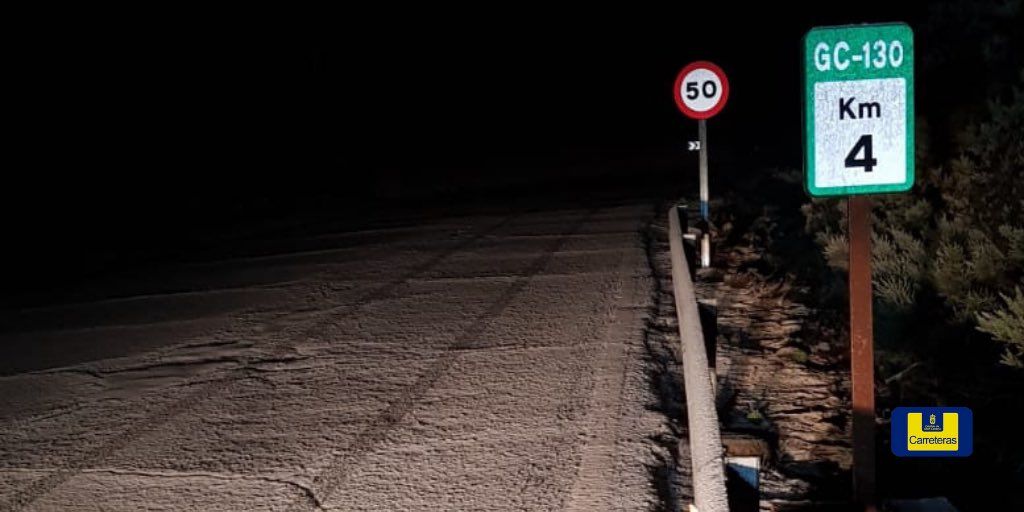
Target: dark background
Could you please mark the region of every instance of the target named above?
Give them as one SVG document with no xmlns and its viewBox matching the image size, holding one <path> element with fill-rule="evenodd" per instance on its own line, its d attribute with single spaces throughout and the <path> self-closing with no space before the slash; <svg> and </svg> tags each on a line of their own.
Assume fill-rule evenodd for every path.
<svg viewBox="0 0 1024 512">
<path fill-rule="evenodd" d="M 145 261 L 182 257 L 199 239 L 242 222 L 259 223 L 311 209 L 334 209 L 356 220 L 397 201 L 424 201 L 441 193 L 496 194 L 507 183 L 564 177 L 558 188 L 586 182 L 589 172 L 618 171 L 623 181 L 650 180 L 656 161 L 689 162 L 684 141 L 695 138 L 695 123 L 682 117 L 673 104 L 670 90 L 677 70 L 690 61 L 703 58 L 717 63 L 728 73 L 733 89 L 726 109 L 708 124 L 712 160 L 734 160 L 761 168 L 776 165 L 800 166 L 800 39 L 814 25 L 886 21 L 919 22 L 929 11 L 921 2 L 865 2 L 847 5 L 763 6 L 729 3 L 659 7 L 562 7 L 516 4 L 483 8 L 398 7 L 307 12 L 44 12 L 21 17 L 12 49 L 13 65 L 6 78 L 12 130 L 7 143 L 13 156 L 5 167 L 2 217 L 8 243 L 3 268 L 7 291 L 36 287 Z M 918 33 L 918 51 L 934 42 Z"/>
</svg>

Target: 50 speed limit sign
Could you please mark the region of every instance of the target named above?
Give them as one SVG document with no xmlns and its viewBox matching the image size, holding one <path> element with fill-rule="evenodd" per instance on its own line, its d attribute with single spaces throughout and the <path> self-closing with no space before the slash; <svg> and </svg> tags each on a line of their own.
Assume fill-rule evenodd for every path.
<svg viewBox="0 0 1024 512">
<path fill-rule="evenodd" d="M 673 93 L 676 104 L 682 113 L 688 117 L 697 120 L 699 141 L 690 141 L 690 148 L 699 149 L 699 184 L 700 210 L 702 222 L 705 227 L 701 240 L 701 265 L 704 269 L 710 266 L 710 235 L 706 228 L 709 223 L 709 204 L 708 153 L 706 120 L 720 112 L 727 102 L 729 95 L 729 81 L 720 67 L 708 61 L 695 61 L 685 66 L 678 74 L 674 86 Z"/>
<path fill-rule="evenodd" d="M 855 195 L 906 191 L 912 187 L 914 180 L 914 77 L 913 32 L 909 26 L 902 23 L 813 28 L 804 38 L 804 123 L 806 186 L 811 196 Z"/>
<path fill-rule="evenodd" d="M 677 106 L 688 117 L 699 120 L 707 119 L 715 115 L 724 107 L 729 95 L 729 84 L 725 73 L 716 65 L 707 61 L 695 61 L 684 67 L 679 73 L 675 82 L 674 95 Z"/>
</svg>

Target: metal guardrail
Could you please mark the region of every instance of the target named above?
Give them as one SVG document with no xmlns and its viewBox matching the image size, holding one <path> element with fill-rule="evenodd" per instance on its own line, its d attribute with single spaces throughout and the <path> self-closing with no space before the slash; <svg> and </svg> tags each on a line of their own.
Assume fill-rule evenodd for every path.
<svg viewBox="0 0 1024 512">
<path fill-rule="evenodd" d="M 713 388 L 699 312 L 688 263 L 684 251 L 682 227 L 677 206 L 669 210 L 669 236 L 675 304 L 682 349 L 683 367 L 692 472 L 694 505 L 698 512 L 728 512 L 728 500 L 725 481 L 724 456 Z"/>
</svg>

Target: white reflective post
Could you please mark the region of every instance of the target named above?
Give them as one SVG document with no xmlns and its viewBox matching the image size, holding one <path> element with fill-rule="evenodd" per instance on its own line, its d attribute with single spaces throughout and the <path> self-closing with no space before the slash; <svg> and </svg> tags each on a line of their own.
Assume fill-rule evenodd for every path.
<svg viewBox="0 0 1024 512">
<path fill-rule="evenodd" d="M 708 169 L 707 156 L 707 142 L 706 121 L 702 119 L 698 121 L 700 151 L 699 156 L 700 174 L 699 179 L 700 209 L 701 217 L 706 228 L 701 240 L 701 248 L 700 252 L 701 262 L 701 267 L 706 268 L 710 267 L 710 238 L 709 203 Z"/>
</svg>

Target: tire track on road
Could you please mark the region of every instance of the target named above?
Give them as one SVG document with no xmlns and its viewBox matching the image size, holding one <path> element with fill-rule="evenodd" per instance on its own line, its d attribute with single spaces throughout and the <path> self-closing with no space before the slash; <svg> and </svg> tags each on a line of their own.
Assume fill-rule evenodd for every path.
<svg viewBox="0 0 1024 512">
<path fill-rule="evenodd" d="M 507 216 L 498 222 L 490 225 L 453 247 L 443 250 L 423 263 L 415 266 L 397 278 L 369 291 L 354 302 L 324 309 L 306 320 L 301 326 L 282 324 L 280 320 L 297 315 L 288 315 L 274 320 L 277 328 L 266 331 L 276 336 L 268 345 L 274 350 L 271 354 L 247 359 L 240 368 L 233 369 L 224 377 L 203 382 L 198 388 L 110 436 L 110 440 L 94 449 L 80 454 L 49 475 L 33 481 L 11 494 L 0 505 L 1 510 L 20 510 L 30 505 L 87 468 L 103 465 L 124 447 L 161 426 L 200 403 L 204 402 L 228 390 L 232 384 L 246 376 L 248 367 L 266 358 L 287 354 L 292 348 L 288 342 L 297 336 L 313 330 L 323 322 L 339 314 L 346 315 L 351 314 L 368 305 L 387 298 L 417 275 L 430 271 L 452 255 L 465 250 L 527 212 Z"/>
<path fill-rule="evenodd" d="M 630 241 L 637 246 L 621 250 L 621 256 L 616 265 L 617 282 L 609 293 L 614 296 L 600 343 L 591 354 L 588 363 L 591 369 L 589 392 L 585 408 L 576 412 L 579 417 L 573 419 L 574 423 L 581 421 L 585 440 L 581 446 L 575 478 L 562 503 L 563 509 L 568 512 L 617 509 L 616 494 L 621 488 L 620 468 L 616 467 L 617 448 L 622 432 L 624 397 L 630 370 L 630 361 L 636 358 L 637 345 L 631 342 L 642 329 L 644 312 L 641 277 L 632 270 L 642 267 L 639 236 Z M 588 391 L 580 390 L 574 396 Z"/>
<path fill-rule="evenodd" d="M 254 315 L 268 314 L 274 310 L 254 309 L 231 313 L 226 325 L 213 331 L 185 337 L 181 343 L 137 352 L 130 355 L 131 360 L 150 360 L 159 365 L 164 358 L 199 346 L 212 344 L 230 346 L 243 339 L 277 333 L 283 329 L 280 323 L 290 321 L 309 322 L 311 317 L 337 311 L 338 306 L 313 310 L 305 306 L 311 301 L 323 300 L 337 290 L 325 283 L 306 295 L 291 312 L 272 318 L 268 321 L 253 321 Z M 117 373 L 136 367 L 115 363 L 125 357 L 112 357 L 46 369 L 9 373 L 0 372 L 0 381 L 30 376 L 75 373 L 100 377 L 105 374 Z M 35 423 L 56 415 L 72 413 L 95 405 L 91 402 L 73 401 L 40 413 L 0 421 L 0 427 L 13 432 L 29 428 Z M 36 307 L 22 308 L 20 312 L 36 312 L 48 309 L 57 310 L 61 308 L 128 301 L 144 297 L 163 297 L 187 294 L 200 296 L 223 291 L 227 288 L 178 292 L 163 292 L 111 297 L 67 303 L 51 307 Z M 516 219 L 535 211 L 532 207 L 517 214 L 508 215 L 498 222 L 463 240 L 463 244 L 473 244 Z M 149 327 L 161 324 L 172 325 L 195 321 L 195 318 L 142 324 L 104 325 L 100 329 Z M 399 279 L 404 284 L 415 281 L 419 274 L 429 271 L 432 267 L 429 260 L 423 269 L 414 268 Z M 416 247 L 431 241 L 405 235 L 398 242 Z M 232 290 L 252 290 L 271 289 L 274 285 L 265 284 L 230 288 Z M 434 229 L 450 220 L 434 220 L 421 225 L 425 229 Z M 76 330 L 87 331 L 94 328 L 78 327 L 46 331 L 51 333 Z M 467 246 L 461 245 L 449 249 L 445 257 L 464 250 Z M 375 255 L 393 250 L 393 246 L 386 246 L 376 249 Z M 11 311 L 0 311 L 0 323 L 4 322 Z M 334 274 L 322 273 L 318 277 L 330 280 Z M 0 505 L 5 503 L 0 495 Z M 210 337 L 216 338 L 213 342 L 208 341 Z M 185 267 L 194 265 L 186 262 Z M 231 338 L 224 338 L 229 333 Z"/>
<path fill-rule="evenodd" d="M 570 237 L 602 208 L 592 208 L 573 223 L 568 230 L 550 244 L 530 265 L 524 275 L 517 277 L 514 283 L 507 288 L 490 307 L 456 338 L 429 368 L 379 415 L 364 428 L 346 448 L 343 453 L 332 460 L 324 471 L 314 477 L 310 489 L 309 500 L 294 504 L 289 510 L 298 511 L 321 510 L 328 499 L 347 479 L 350 467 L 386 439 L 389 433 L 396 429 L 408 414 L 446 373 L 461 352 L 481 347 L 478 339 L 492 320 L 497 318 L 530 283 L 535 276 L 544 270 Z"/>
</svg>

